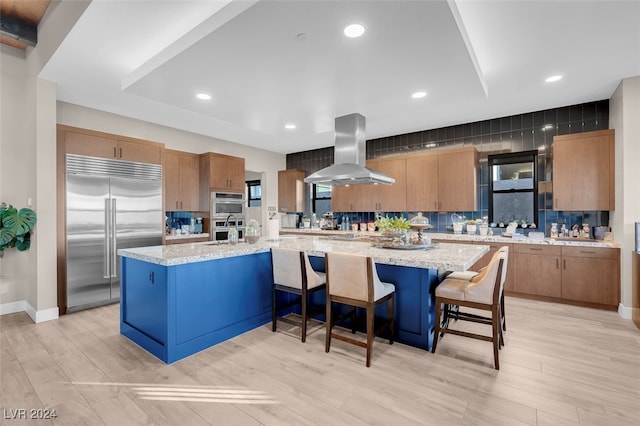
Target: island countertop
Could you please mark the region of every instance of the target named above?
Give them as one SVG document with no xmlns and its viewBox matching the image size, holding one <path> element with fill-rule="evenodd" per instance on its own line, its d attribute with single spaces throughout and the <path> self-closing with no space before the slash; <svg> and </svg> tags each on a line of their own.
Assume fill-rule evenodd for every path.
<svg viewBox="0 0 640 426">
<path fill-rule="evenodd" d="M 476 245 L 441 243 L 434 243 L 432 248 L 413 250 L 403 250 L 375 247 L 371 242 L 335 240 L 320 236 L 283 236 L 276 240 L 262 240 L 254 244 L 242 243 L 237 245 L 219 244 L 209 242 L 122 249 L 118 250 L 118 255 L 165 266 L 171 266 L 268 252 L 273 247 L 281 247 L 304 251 L 311 256 L 323 256 L 327 252 L 338 252 L 356 254 L 373 257 L 375 263 L 450 271 L 465 271 L 490 250 L 488 245 Z"/>
</svg>

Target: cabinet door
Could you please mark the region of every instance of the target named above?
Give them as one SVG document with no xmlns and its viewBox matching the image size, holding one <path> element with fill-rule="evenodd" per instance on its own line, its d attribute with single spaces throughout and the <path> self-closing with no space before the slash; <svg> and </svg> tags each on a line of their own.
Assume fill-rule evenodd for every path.
<svg viewBox="0 0 640 426">
<path fill-rule="evenodd" d="M 332 187 L 332 208 L 333 212 L 355 212 L 364 211 L 364 200 L 366 198 L 363 194 L 364 190 L 367 185 L 351 185 L 349 186 L 341 185 Z"/>
<path fill-rule="evenodd" d="M 199 163 L 198 156 L 193 154 L 180 155 L 179 162 L 180 171 L 179 178 L 179 186 L 181 205 L 181 209 L 185 211 L 199 211 Z"/>
<path fill-rule="evenodd" d="M 572 300 L 615 306 L 619 304 L 619 290 L 620 286 L 618 249 L 599 249 L 576 247 L 562 247 L 562 298 Z"/>
<path fill-rule="evenodd" d="M 425 155 L 423 156 L 411 157 L 406 160 L 407 177 L 406 188 L 407 211 L 438 211 L 438 155 Z"/>
<path fill-rule="evenodd" d="M 119 140 L 118 145 L 117 159 L 136 162 L 156 164 L 162 164 L 162 146 L 159 144 L 138 142 Z"/>
<path fill-rule="evenodd" d="M 588 132 L 554 137 L 553 146 L 553 209 L 562 211 L 589 210 L 614 210 L 615 205 L 614 172 L 614 130 L 603 130 L 605 131 Z"/>
<path fill-rule="evenodd" d="M 245 174 L 244 159 L 242 158 L 219 154 L 209 153 L 209 176 L 210 180 L 209 184 L 210 188 L 226 190 L 232 190 L 235 192 L 240 192 L 244 191 L 245 179 Z"/>
<path fill-rule="evenodd" d="M 406 158 L 395 158 L 391 159 L 386 159 L 368 160 L 367 167 L 380 171 L 395 179 L 395 183 L 390 185 L 381 184 L 375 185 L 364 185 L 361 195 L 365 211 L 370 211 L 372 206 L 374 211 L 386 211 L 401 212 L 406 210 L 406 205 L 407 201 L 406 194 L 406 184 L 407 180 L 406 173 Z"/>
<path fill-rule="evenodd" d="M 164 173 L 165 191 L 165 211 L 176 211 L 180 210 L 180 155 L 167 150 L 165 153 L 163 173 Z"/>
<path fill-rule="evenodd" d="M 228 164 L 227 171 L 228 169 L 229 188 L 235 191 L 242 192 L 245 190 L 245 162 L 244 158 L 234 157 L 230 157 Z"/>
<path fill-rule="evenodd" d="M 296 169 L 278 171 L 278 201 L 279 211 L 284 212 L 304 212 L 304 170 Z"/>
<path fill-rule="evenodd" d="M 438 159 L 438 211 L 472 211 L 477 210 L 477 151 L 474 149 L 457 152 L 439 154 Z"/>
<path fill-rule="evenodd" d="M 562 273 L 560 265 L 561 257 L 560 247 L 546 247 L 514 244 L 514 254 L 513 259 L 514 273 L 514 284 L 513 288 L 515 292 L 533 295 L 559 298 L 562 296 L 561 285 Z"/>
<path fill-rule="evenodd" d="M 88 135 L 80 133 L 70 132 L 66 131 L 65 134 L 65 149 L 67 153 L 112 159 L 116 158 L 117 150 L 117 140 L 108 138 Z"/>
</svg>

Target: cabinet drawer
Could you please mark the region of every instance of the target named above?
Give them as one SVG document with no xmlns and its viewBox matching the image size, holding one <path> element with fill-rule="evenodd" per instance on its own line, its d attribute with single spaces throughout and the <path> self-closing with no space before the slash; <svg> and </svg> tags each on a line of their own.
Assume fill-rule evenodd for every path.
<svg viewBox="0 0 640 426">
<path fill-rule="evenodd" d="M 562 247 L 556 247 L 539 245 L 521 244 L 513 244 L 514 250 L 515 253 L 530 254 L 535 254 L 540 255 L 542 254 L 550 256 L 560 256 L 562 251 Z"/>
<path fill-rule="evenodd" d="M 612 248 L 583 247 L 582 247 L 562 247 L 562 256 L 578 257 L 610 259 L 614 259 L 618 257 L 618 249 Z"/>
</svg>

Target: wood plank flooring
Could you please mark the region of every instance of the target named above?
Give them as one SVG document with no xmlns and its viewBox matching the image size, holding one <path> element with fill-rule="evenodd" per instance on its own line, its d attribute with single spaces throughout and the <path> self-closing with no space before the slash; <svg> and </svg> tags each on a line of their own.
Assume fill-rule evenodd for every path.
<svg viewBox="0 0 640 426">
<path fill-rule="evenodd" d="M 508 297 L 506 301 L 507 320 L 506 345 L 500 352 L 501 371 L 494 371 L 491 344 L 448 334 L 440 340 L 436 354 L 380 339 L 375 342 L 371 369 L 365 367 L 364 349 L 333 340 L 330 354 L 324 353 L 324 325 L 314 324 L 304 345 L 299 340 L 299 328 L 280 322 L 278 332 L 272 333 L 269 324 L 171 365 L 166 365 L 119 334 L 119 305 L 112 305 L 67 315 L 57 320 L 34 325 L 24 312 L 0 317 L 0 424 L 9 425 L 461 425 L 640 425 L 640 330 L 613 312 Z M 49 420 L 30 419 L 30 409 L 55 409 L 57 418 Z M 25 409 L 27 419 L 14 419 L 18 409 Z M 460 322 L 455 327 L 476 328 L 482 326 Z"/>
</svg>

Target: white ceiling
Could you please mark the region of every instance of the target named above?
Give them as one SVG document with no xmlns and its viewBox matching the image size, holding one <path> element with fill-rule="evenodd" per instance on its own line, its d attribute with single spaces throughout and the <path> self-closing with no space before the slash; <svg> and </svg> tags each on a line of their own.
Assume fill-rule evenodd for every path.
<svg viewBox="0 0 640 426">
<path fill-rule="evenodd" d="M 515 1 L 435 1 L 298 1 L 265 0 L 189 1 L 94 0 L 41 73 L 41 77 L 57 82 L 59 100 L 282 153 L 332 146 L 334 117 L 357 112 L 366 117 L 368 139 L 608 98 L 623 78 L 640 75 L 640 0 L 610 1 Z M 356 21 L 367 28 L 362 38 L 348 39 L 342 33 L 343 27 Z M 565 77 L 554 84 L 545 83 L 545 77 L 559 73 Z M 194 98 L 198 91 L 212 94 L 211 102 Z M 421 90 L 429 94 L 423 99 L 411 99 L 411 93 Z M 284 129 L 285 123 L 296 123 L 296 130 Z"/>
</svg>

